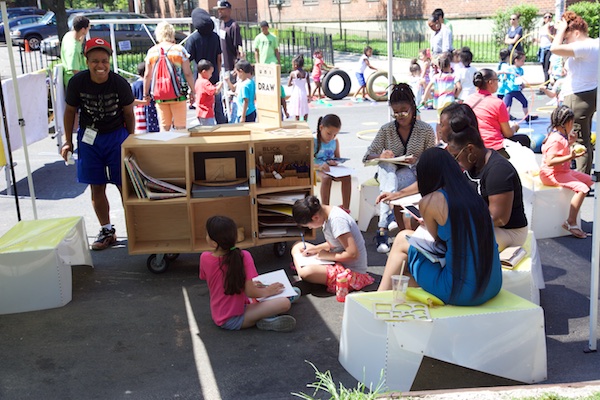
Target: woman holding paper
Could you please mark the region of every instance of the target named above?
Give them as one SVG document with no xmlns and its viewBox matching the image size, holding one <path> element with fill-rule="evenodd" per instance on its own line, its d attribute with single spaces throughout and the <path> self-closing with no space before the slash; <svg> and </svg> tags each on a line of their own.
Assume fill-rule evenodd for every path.
<svg viewBox="0 0 600 400">
<path fill-rule="evenodd" d="M 473 122 L 474 115 L 472 109 L 467 104 L 461 104 L 444 110 L 440 118 L 440 132 L 448 144 L 447 149 L 463 169 L 466 177 L 471 184 L 488 205 L 490 215 L 494 224 L 495 236 L 500 251 L 511 246 L 520 246 L 524 244 L 528 235 L 527 219 L 524 211 L 522 186 L 518 173 L 512 164 L 497 152 L 486 147 Z"/>
<path fill-rule="evenodd" d="M 435 145 L 435 135 L 431 126 L 423 121 L 417 120 L 417 108 L 414 95 L 409 85 L 403 82 L 393 86 L 389 102 L 394 120 L 382 126 L 367 151 L 363 158 L 363 162 L 375 159 L 390 159 L 398 157 L 403 157 L 402 163 L 379 161 L 378 166 L 378 176 L 380 192 L 396 192 L 413 184 L 416 180 L 414 167 L 423 151 Z M 389 252 L 388 235 L 388 227 L 394 220 L 393 210 L 387 201 L 380 201 L 379 205 L 380 209 L 378 227 L 378 232 L 375 238 L 378 252 L 385 253 Z M 397 221 L 402 228 L 402 221 Z"/>
<path fill-rule="evenodd" d="M 413 231 L 406 230 L 397 235 L 387 261 L 381 283 L 378 290 L 391 290 L 391 276 L 399 273 L 403 263 L 407 261 L 409 271 L 418 285 L 447 304 L 466 306 L 481 305 L 498 294 L 502 284 L 501 266 L 492 223 L 487 206 L 483 200 L 468 183 L 457 164 L 448 152 L 439 148 L 433 148 L 425 151 L 421 156 L 417 169 L 419 190 L 422 196 L 419 208 L 424 220 L 424 226 L 417 229 L 426 229 L 436 242 L 445 242 L 447 250 L 445 256 L 445 267 L 439 262 L 433 262 L 422 252 L 410 244 L 407 236 L 414 235 Z"/>
<path fill-rule="evenodd" d="M 318 198 L 314 196 L 308 196 L 296 201 L 292 208 L 294 219 L 299 225 L 313 229 L 322 228 L 325 239 L 324 243 L 316 245 L 302 241 L 295 244 L 292 248 L 291 252 L 298 276 L 305 281 L 327 286 L 327 292 L 336 293 L 338 275 L 346 278 L 350 289 L 359 290 L 373 283 L 374 279 L 367 273 L 367 253 L 364 240 L 356 221 L 347 213 L 340 208 L 321 204 Z"/>
</svg>

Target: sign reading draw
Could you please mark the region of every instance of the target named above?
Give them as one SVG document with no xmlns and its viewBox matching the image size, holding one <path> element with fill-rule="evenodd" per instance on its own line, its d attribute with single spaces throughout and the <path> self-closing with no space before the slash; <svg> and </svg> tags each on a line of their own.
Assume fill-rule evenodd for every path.
<svg viewBox="0 0 600 400">
<path fill-rule="evenodd" d="M 277 84 L 277 69 L 275 64 L 257 64 L 255 72 L 256 86 L 257 96 L 275 96 L 279 93 L 280 89 Z"/>
</svg>

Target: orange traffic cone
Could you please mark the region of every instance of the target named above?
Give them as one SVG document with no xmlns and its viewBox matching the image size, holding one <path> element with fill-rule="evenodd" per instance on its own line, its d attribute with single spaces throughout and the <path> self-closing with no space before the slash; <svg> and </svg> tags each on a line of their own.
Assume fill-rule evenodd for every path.
<svg viewBox="0 0 600 400">
<path fill-rule="evenodd" d="M 31 52 L 31 49 L 30 48 L 28 39 L 25 39 L 24 42 L 24 46 L 25 52 Z"/>
</svg>

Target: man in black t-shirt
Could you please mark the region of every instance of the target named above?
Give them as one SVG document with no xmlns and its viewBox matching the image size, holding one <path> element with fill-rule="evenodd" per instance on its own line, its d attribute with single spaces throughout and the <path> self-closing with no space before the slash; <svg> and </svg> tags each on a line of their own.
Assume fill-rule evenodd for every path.
<svg viewBox="0 0 600 400">
<path fill-rule="evenodd" d="M 241 58 L 242 40 L 240 28 L 236 21 L 231 18 L 231 4 L 225 0 L 220 0 L 214 8 L 217 10 L 220 21 L 220 26 L 219 35 L 222 54 L 224 75 L 225 79 L 229 77 L 233 85 L 236 81 L 236 75 L 231 73 L 234 71 L 236 62 Z M 235 113 L 233 108 L 236 104 L 228 98 L 230 106 L 230 115 Z"/>
<path fill-rule="evenodd" d="M 110 70 L 111 46 L 102 38 L 92 38 L 86 42 L 84 50 L 88 69 L 77 73 L 68 83 L 66 95 L 66 107 L 64 117 L 65 126 L 73 126 L 75 115 L 79 110 L 79 127 L 77 135 L 77 145 L 78 157 L 77 174 L 79 182 L 89 184 L 91 189 L 93 207 L 101 226 L 100 233 L 92 246 L 92 250 L 103 250 L 117 241 L 114 227 L 110 222 L 109 205 L 106 193 L 106 183 L 114 183 L 121 191 L 121 144 L 134 130 L 135 121 L 133 109 L 134 97 L 129 83 L 123 78 Z M 65 133 L 65 143 L 60 151 L 66 162 L 74 149 L 72 132 L 68 129 Z"/>
</svg>

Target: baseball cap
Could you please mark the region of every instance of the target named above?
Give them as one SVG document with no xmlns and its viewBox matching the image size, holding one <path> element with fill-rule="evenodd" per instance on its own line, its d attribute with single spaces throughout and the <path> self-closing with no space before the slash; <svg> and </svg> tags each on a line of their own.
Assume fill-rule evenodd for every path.
<svg viewBox="0 0 600 400">
<path fill-rule="evenodd" d="M 110 44 L 105 40 L 101 38 L 92 38 L 90 39 L 85 42 L 84 53 L 86 56 L 88 52 L 95 49 L 102 49 L 106 51 L 109 55 L 109 56 L 112 55 L 112 50 Z"/>
<path fill-rule="evenodd" d="M 212 9 L 224 9 L 226 8 L 231 9 L 232 7 L 230 3 L 228 1 L 224 0 L 221 0 L 217 2 L 217 6 L 216 6 Z"/>
<path fill-rule="evenodd" d="M 267 27 L 269 26 L 268 22 L 263 20 L 264 21 L 260 22 L 260 27 Z"/>
</svg>

